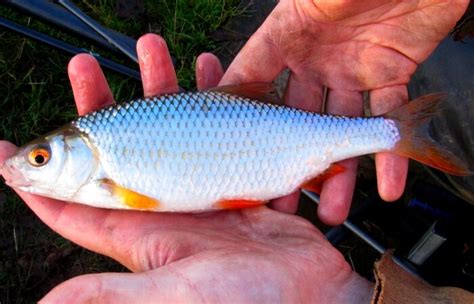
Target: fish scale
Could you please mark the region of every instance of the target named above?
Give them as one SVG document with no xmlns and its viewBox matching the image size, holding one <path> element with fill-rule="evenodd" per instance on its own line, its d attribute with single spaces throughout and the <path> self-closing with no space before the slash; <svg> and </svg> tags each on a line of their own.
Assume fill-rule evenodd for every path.
<svg viewBox="0 0 474 304">
<path fill-rule="evenodd" d="M 377 150 L 390 149 L 400 138 L 394 123 L 387 119 L 375 118 L 368 119 L 321 115 L 291 108 L 263 103 L 246 98 L 219 92 L 208 91 L 165 95 L 152 98 L 138 99 L 127 104 L 106 108 L 79 118 L 73 123 L 87 138 L 99 155 L 104 176 L 122 187 L 159 200 L 161 208 L 171 211 L 210 210 L 216 202 L 222 200 L 243 199 L 264 201 L 277 196 L 290 193 L 305 181 L 325 170 L 332 162 Z"/>
</svg>

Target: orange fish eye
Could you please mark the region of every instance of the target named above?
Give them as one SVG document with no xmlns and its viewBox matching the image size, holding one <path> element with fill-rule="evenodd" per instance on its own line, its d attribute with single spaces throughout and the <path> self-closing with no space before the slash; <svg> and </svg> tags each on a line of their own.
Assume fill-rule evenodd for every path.
<svg viewBox="0 0 474 304">
<path fill-rule="evenodd" d="M 46 164 L 47 164 L 50 159 L 50 154 L 49 150 L 43 147 L 38 147 L 31 150 L 28 156 L 28 160 L 31 165 L 38 167 L 42 166 Z"/>
</svg>

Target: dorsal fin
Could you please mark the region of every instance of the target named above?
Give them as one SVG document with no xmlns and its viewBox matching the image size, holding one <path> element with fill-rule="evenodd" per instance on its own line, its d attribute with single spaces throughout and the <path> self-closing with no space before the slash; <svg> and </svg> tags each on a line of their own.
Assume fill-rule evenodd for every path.
<svg viewBox="0 0 474 304">
<path fill-rule="evenodd" d="M 229 85 L 221 86 L 209 89 L 209 91 L 221 92 L 244 97 L 268 103 L 271 103 L 281 105 L 282 102 L 275 89 L 273 83 L 269 82 L 252 82 L 248 83 L 244 83 L 235 85 Z"/>
</svg>

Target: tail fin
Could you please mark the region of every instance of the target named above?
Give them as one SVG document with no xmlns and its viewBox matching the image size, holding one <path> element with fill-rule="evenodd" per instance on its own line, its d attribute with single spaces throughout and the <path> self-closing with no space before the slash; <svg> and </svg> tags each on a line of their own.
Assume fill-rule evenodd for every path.
<svg viewBox="0 0 474 304">
<path fill-rule="evenodd" d="M 398 155 L 410 158 L 427 165 L 453 175 L 466 176 L 474 173 L 468 169 L 467 164 L 456 156 L 451 152 L 441 146 L 430 138 L 428 130 L 430 120 L 437 111 L 438 105 L 447 94 L 436 93 L 423 96 L 416 99 L 403 106 L 385 114 L 383 117 L 395 120 L 399 129 L 401 139 L 392 151 Z"/>
</svg>

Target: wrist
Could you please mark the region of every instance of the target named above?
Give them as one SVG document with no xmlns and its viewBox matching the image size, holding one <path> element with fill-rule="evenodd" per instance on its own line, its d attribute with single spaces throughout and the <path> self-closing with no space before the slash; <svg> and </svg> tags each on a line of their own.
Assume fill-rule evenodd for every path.
<svg viewBox="0 0 474 304">
<path fill-rule="evenodd" d="M 374 292 L 375 284 L 370 282 L 356 273 L 357 272 L 351 272 L 350 276 L 342 286 L 338 289 L 336 294 L 334 303 L 370 303 Z"/>
</svg>

